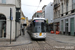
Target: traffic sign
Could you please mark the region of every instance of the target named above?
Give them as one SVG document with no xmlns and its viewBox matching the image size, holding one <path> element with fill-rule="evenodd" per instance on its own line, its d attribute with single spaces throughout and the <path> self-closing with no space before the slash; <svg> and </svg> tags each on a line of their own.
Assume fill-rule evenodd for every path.
<svg viewBox="0 0 75 50">
<path fill-rule="evenodd" d="M 13 20 L 13 17 L 11 17 L 11 20 Z"/>
</svg>

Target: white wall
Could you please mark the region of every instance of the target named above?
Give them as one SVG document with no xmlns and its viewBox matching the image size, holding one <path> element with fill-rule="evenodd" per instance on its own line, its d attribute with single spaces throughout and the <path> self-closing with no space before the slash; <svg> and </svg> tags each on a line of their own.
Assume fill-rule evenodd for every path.
<svg viewBox="0 0 75 50">
<path fill-rule="evenodd" d="M 12 8 L 12 18 L 13 16 L 12 25 L 12 35 L 11 33 L 12 37 L 12 40 L 15 39 L 15 6 L 7 6 L 3 5 L 5 6 L 1 5 L 0 6 L 0 14 L 2 14 L 6 16 L 6 39 L 10 39 L 10 8 Z"/>
<path fill-rule="evenodd" d="M 14 4 L 15 6 L 15 0 L 6 0 L 6 4 Z"/>
<path fill-rule="evenodd" d="M 17 38 L 20 34 L 20 23 L 17 23 Z"/>
<path fill-rule="evenodd" d="M 21 4 L 20 2 L 19 4 L 20 0 L 16 0 L 16 6 L 17 8 L 21 7 L 20 3 Z"/>
<path fill-rule="evenodd" d="M 0 0 L 0 3 L 2 3 L 2 0 Z"/>
<path fill-rule="evenodd" d="M 50 5 L 53 3 L 49 3 L 45 8 L 45 18 L 48 19 L 48 23 L 53 23 L 53 14 L 54 16 L 53 11 L 53 6 Z M 51 20 L 52 20 L 52 21 L 51 22 Z"/>
<path fill-rule="evenodd" d="M 18 2 L 21 0 L 6 0 L 6 4 L 9 4 L 16 5 L 16 7 L 20 7 L 20 4 L 22 4 Z M 2 0 L 0 0 L 0 4 L 2 4 Z"/>
</svg>

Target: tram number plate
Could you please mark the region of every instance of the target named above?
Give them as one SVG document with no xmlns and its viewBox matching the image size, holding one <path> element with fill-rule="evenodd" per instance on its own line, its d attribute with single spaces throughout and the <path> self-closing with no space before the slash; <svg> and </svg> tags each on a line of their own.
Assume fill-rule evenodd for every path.
<svg viewBox="0 0 75 50">
<path fill-rule="evenodd" d="M 40 33 L 39 36 L 42 36 L 42 33 Z"/>
</svg>

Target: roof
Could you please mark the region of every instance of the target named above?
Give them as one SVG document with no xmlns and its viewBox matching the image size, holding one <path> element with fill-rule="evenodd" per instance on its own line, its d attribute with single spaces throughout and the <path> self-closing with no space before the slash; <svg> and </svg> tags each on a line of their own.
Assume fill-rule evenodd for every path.
<svg viewBox="0 0 75 50">
<path fill-rule="evenodd" d="M 46 7 L 48 5 L 44 5 L 42 8 L 42 9 Z"/>
<path fill-rule="evenodd" d="M 42 13 L 42 10 L 38 11 L 36 12 L 38 13 Z"/>
</svg>

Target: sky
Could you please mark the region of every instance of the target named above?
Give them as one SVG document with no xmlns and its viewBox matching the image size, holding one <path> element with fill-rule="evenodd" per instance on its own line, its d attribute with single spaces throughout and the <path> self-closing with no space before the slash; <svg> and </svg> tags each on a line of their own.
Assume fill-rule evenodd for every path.
<svg viewBox="0 0 75 50">
<path fill-rule="evenodd" d="M 32 19 L 33 14 L 37 11 L 42 10 L 42 7 L 45 5 L 47 5 L 51 2 L 53 2 L 53 0 L 42 0 L 40 3 L 40 0 L 21 0 L 21 8 L 25 16 L 28 17 L 29 20 Z"/>
</svg>

